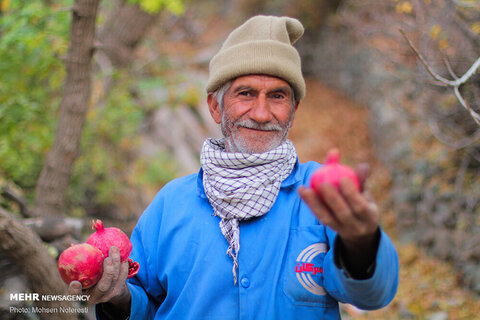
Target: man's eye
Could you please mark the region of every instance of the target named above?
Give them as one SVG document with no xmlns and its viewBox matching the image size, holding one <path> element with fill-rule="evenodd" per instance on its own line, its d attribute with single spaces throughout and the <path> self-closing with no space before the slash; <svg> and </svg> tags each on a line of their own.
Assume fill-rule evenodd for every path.
<svg viewBox="0 0 480 320">
<path fill-rule="evenodd" d="M 241 91 L 240 93 L 239 91 L 239 95 L 246 96 L 250 96 L 251 95 L 249 91 Z"/>
<path fill-rule="evenodd" d="M 285 97 L 285 95 L 278 93 L 277 93 L 272 96 L 276 99 L 284 99 Z"/>
</svg>

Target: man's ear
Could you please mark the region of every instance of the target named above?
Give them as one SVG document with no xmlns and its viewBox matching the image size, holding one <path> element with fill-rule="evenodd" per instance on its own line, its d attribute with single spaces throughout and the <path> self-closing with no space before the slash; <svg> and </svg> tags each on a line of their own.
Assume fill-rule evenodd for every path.
<svg viewBox="0 0 480 320">
<path fill-rule="evenodd" d="M 222 115 L 222 111 L 220 105 L 217 101 L 218 100 L 214 97 L 213 93 L 208 93 L 207 100 L 207 101 L 209 108 L 210 113 L 212 117 L 217 124 L 221 124 Z"/>
</svg>

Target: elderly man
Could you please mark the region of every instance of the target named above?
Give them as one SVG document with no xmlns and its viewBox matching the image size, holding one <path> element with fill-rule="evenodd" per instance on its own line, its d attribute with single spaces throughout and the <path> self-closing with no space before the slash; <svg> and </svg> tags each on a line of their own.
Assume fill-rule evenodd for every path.
<svg viewBox="0 0 480 320">
<path fill-rule="evenodd" d="M 340 191 L 328 183 L 320 186 L 324 202 L 307 185 L 312 174 L 320 165 L 313 162 L 299 164 L 294 145 L 286 138 L 300 101 L 305 96 L 305 85 L 298 53 L 292 45 L 303 33 L 303 27 L 298 20 L 286 17 L 255 16 L 232 32 L 210 64 L 210 74 L 207 86 L 209 110 L 215 122 L 221 125 L 223 139 L 206 139 L 201 152 L 201 168 L 198 173 L 177 179 L 164 186 L 141 217 L 132 235 L 133 250 L 131 258 L 139 262 L 140 270 L 135 277 L 126 281 L 127 265 L 120 263 L 118 248 L 112 247 L 104 265 L 104 273 L 99 283 L 89 291 L 92 303 L 97 303 L 98 318 L 131 319 L 340 319 L 338 302 L 349 303 L 363 309 L 383 308 L 394 298 L 398 282 L 398 258 L 394 246 L 379 226 L 379 215 L 376 205 L 347 179 L 341 181 Z M 81 284 L 72 281 L 70 292 L 81 294 Z M 359 168 L 358 173 L 363 184 L 367 170 Z"/>
</svg>

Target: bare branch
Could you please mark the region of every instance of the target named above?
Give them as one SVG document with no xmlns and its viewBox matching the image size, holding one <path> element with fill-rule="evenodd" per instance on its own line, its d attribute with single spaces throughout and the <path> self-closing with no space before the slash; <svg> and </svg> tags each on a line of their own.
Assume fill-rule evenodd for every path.
<svg viewBox="0 0 480 320">
<path fill-rule="evenodd" d="M 461 78 L 457 78 L 451 69 L 450 64 L 444 58 L 444 62 L 445 62 L 450 73 L 455 80 L 449 80 L 441 76 L 434 72 L 424 58 L 406 35 L 404 31 L 400 29 L 400 32 L 407 42 L 410 47 L 414 52 L 424 66 L 427 72 L 436 80 L 445 85 L 447 85 L 453 88 L 455 95 L 457 99 L 460 103 L 469 113 L 475 122 L 480 126 L 480 115 L 473 110 L 467 103 L 462 96 L 459 90 L 459 87 L 470 79 L 480 66 L 480 56 L 465 73 Z"/>
<path fill-rule="evenodd" d="M 480 129 L 474 134 L 470 137 L 457 140 L 458 141 L 453 141 L 444 134 L 439 127 L 437 122 L 433 118 L 429 118 L 427 122 L 429 126 L 431 132 L 435 137 L 438 140 L 442 143 L 456 150 L 465 148 L 475 144 L 480 140 Z"/>
<path fill-rule="evenodd" d="M 453 78 L 456 80 L 458 79 L 458 77 L 455 73 L 451 66 L 450 62 L 449 62 L 447 57 L 443 56 L 442 55 L 442 59 L 444 63 L 447 68 L 447 69 L 452 77 Z"/>
<path fill-rule="evenodd" d="M 470 79 L 470 78 L 477 70 L 480 66 L 480 57 L 476 60 L 463 76 L 454 81 L 445 78 L 439 75 L 433 71 L 424 58 L 419 52 L 410 40 L 406 35 L 403 30 L 399 30 L 409 45 L 411 49 L 415 52 L 416 55 L 420 60 L 430 75 L 437 80 L 442 82 L 450 86 L 459 86 L 463 84 Z"/>
<path fill-rule="evenodd" d="M 404 31 L 400 29 L 400 32 L 404 38 L 407 42 L 409 46 L 415 54 L 420 60 L 424 66 L 427 72 L 436 80 L 448 85 L 456 85 L 453 82 L 439 75 L 432 70 L 424 58 L 406 35 Z"/>
<path fill-rule="evenodd" d="M 470 107 L 467 103 L 463 98 L 459 91 L 459 87 L 458 86 L 454 86 L 456 87 L 453 87 L 455 95 L 457 98 L 457 99 L 461 104 L 470 114 L 474 120 L 479 126 L 480 124 L 480 115 L 470 108 Z"/>
<path fill-rule="evenodd" d="M 480 66 L 480 56 L 472 65 L 463 76 L 456 81 L 458 84 L 458 86 L 464 83 L 470 79 Z"/>
</svg>

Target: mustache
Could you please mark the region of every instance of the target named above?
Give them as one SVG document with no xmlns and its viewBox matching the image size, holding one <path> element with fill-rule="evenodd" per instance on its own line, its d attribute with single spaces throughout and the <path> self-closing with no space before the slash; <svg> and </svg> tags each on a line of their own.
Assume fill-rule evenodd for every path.
<svg viewBox="0 0 480 320">
<path fill-rule="evenodd" d="M 234 125 L 240 127 L 251 129 L 266 131 L 281 131 L 284 129 L 280 124 L 272 123 L 274 122 L 261 123 L 251 119 L 244 119 L 246 120 L 241 120 L 235 121 Z"/>
</svg>

